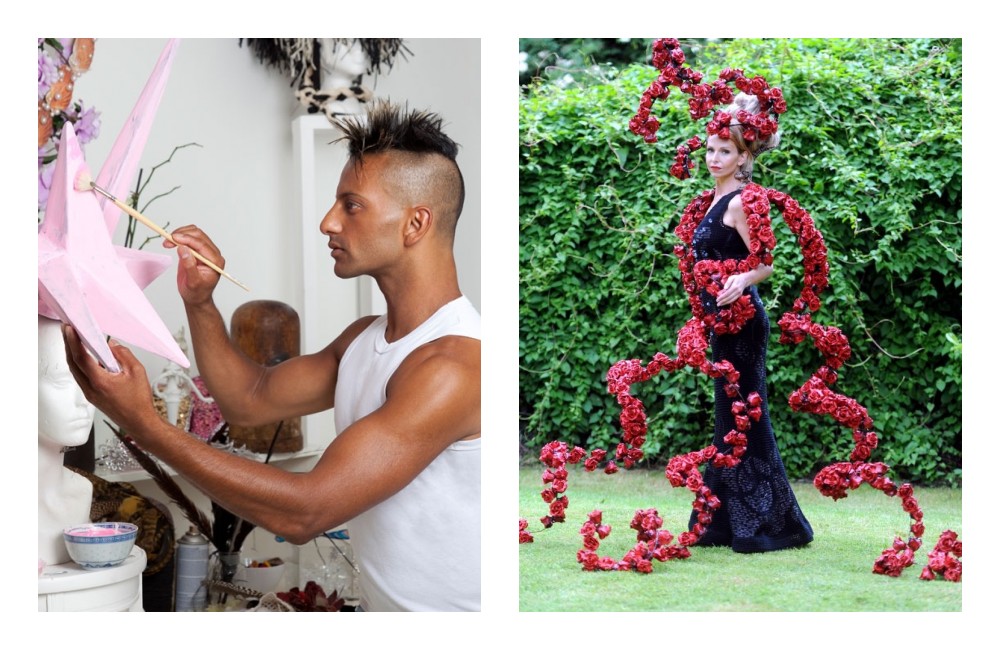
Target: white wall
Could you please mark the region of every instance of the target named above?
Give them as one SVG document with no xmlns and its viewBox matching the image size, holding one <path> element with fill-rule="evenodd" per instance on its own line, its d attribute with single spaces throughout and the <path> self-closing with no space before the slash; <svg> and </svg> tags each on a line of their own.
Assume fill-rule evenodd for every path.
<svg viewBox="0 0 1000 650">
<path fill-rule="evenodd" d="M 236 39 L 182 39 L 140 166 L 147 169 L 167 159 L 174 147 L 194 141 L 202 146 L 180 149 L 170 163 L 158 169 L 143 196 L 145 200 L 179 185 L 179 190 L 153 203 L 144 213 L 169 229 L 193 222 L 201 227 L 216 241 L 226 258 L 228 271 L 251 289 L 250 294 L 223 279 L 216 292 L 216 301 L 226 318 L 246 300 L 271 299 L 286 302 L 298 311 L 321 310 L 331 339 L 358 315 L 358 282 L 335 279 L 328 255 L 316 263 L 331 294 L 324 305 L 302 304 L 302 237 L 314 238 L 321 253 L 327 249 L 317 226 L 332 200 L 340 170 L 340 159 L 317 142 L 317 209 L 314 226 L 304 233 L 297 207 L 292 140 L 292 119 L 305 113 L 284 75 L 259 63 L 253 53 Z M 461 145 L 458 161 L 467 184 L 466 206 L 458 226 L 456 256 L 462 289 L 481 310 L 480 275 L 480 43 L 478 39 L 408 39 L 405 44 L 413 53 L 374 80 L 375 95 L 439 113 L 444 119 L 447 133 Z M 164 46 L 166 39 L 99 39 L 91 69 L 79 79 L 73 96 L 101 112 L 101 135 L 86 148 L 87 161 L 96 174 Z M 171 332 L 187 324 L 174 282 L 174 267 L 154 282 L 145 292 Z M 136 349 L 151 377 L 162 371 L 166 361 Z M 98 445 L 110 436 L 99 417 Z M 125 217 L 114 242 L 123 243 Z M 147 245 L 145 251 L 162 251 L 159 241 Z M 150 234 L 140 226 L 137 242 Z"/>
</svg>

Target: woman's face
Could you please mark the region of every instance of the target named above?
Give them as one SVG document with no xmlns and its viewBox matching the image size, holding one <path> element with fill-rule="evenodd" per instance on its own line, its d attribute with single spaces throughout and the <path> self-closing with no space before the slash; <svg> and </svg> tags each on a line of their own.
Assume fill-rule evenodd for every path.
<svg viewBox="0 0 1000 650">
<path fill-rule="evenodd" d="M 723 139 L 716 135 L 711 135 L 708 139 L 706 145 L 706 164 L 712 176 L 717 180 L 731 177 L 746 161 L 748 154 L 739 152 L 734 142 L 729 139 Z"/>
<path fill-rule="evenodd" d="M 96 409 L 84 397 L 69 369 L 59 323 L 39 318 L 38 435 L 62 446 L 78 446 L 87 442 Z"/>
</svg>

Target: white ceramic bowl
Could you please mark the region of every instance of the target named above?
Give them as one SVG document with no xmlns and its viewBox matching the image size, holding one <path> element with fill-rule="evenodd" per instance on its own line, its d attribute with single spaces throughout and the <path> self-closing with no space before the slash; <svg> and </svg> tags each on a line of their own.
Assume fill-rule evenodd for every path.
<svg viewBox="0 0 1000 650">
<path fill-rule="evenodd" d="M 64 528 L 63 535 L 66 547 L 72 560 L 85 569 L 96 569 L 117 566 L 127 558 L 134 545 L 138 530 L 137 525 L 121 522 L 102 522 Z"/>
<path fill-rule="evenodd" d="M 285 563 L 280 563 L 269 567 L 251 566 L 255 561 L 259 563 L 265 560 L 251 558 L 243 558 L 240 566 L 234 579 L 237 584 L 244 584 L 248 587 L 265 594 L 275 591 L 285 571 Z M 268 558 L 269 562 L 275 558 Z"/>
</svg>

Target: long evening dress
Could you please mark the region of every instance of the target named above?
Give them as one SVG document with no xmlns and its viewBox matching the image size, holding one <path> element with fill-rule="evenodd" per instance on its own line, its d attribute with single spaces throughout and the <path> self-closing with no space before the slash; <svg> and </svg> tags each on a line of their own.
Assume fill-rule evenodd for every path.
<svg viewBox="0 0 1000 650">
<path fill-rule="evenodd" d="M 756 422 L 751 421 L 746 452 L 737 467 L 717 469 L 709 463 L 703 481 L 722 502 L 698 546 L 731 546 L 734 551 L 747 553 L 778 550 L 808 544 L 813 538 L 812 528 L 802 513 L 790 486 L 769 419 L 766 386 L 766 356 L 770 327 L 769 321 L 755 285 L 743 292 L 750 295 L 756 314 L 737 334 L 710 336 L 713 361 L 729 360 L 740 373 L 739 386 L 743 398 L 756 391 L 762 399 L 762 417 Z M 724 224 L 723 215 L 737 191 L 725 196 L 710 209 L 696 230 L 692 244 L 696 259 L 743 259 L 750 253 L 737 230 Z M 715 423 L 713 444 L 724 452 L 732 448 L 722 440 L 736 426 L 730 409 L 733 400 L 724 393 L 725 378 L 715 379 Z M 703 291 L 702 301 L 708 314 L 717 311 L 716 300 Z M 692 514 L 689 526 L 694 526 L 696 512 Z"/>
</svg>

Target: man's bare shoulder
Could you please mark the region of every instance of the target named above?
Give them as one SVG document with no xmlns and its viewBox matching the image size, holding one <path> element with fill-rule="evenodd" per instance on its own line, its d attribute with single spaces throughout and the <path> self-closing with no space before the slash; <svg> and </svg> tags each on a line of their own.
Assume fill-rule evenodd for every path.
<svg viewBox="0 0 1000 650">
<path fill-rule="evenodd" d="M 412 406 L 446 410 L 450 413 L 448 427 L 454 435 L 453 439 L 470 439 L 479 436 L 480 427 L 481 385 L 481 343 L 479 339 L 461 336 L 446 336 L 424 344 L 409 354 L 393 375 L 387 386 L 387 400 L 398 398 L 412 402 Z"/>
<path fill-rule="evenodd" d="M 468 373 L 474 373 L 478 377 L 481 365 L 481 343 L 480 339 L 456 335 L 449 335 L 431 341 L 417 348 L 409 354 L 400 367 L 400 370 L 407 366 L 414 367 L 425 364 L 438 365 L 463 374 Z"/>
</svg>

